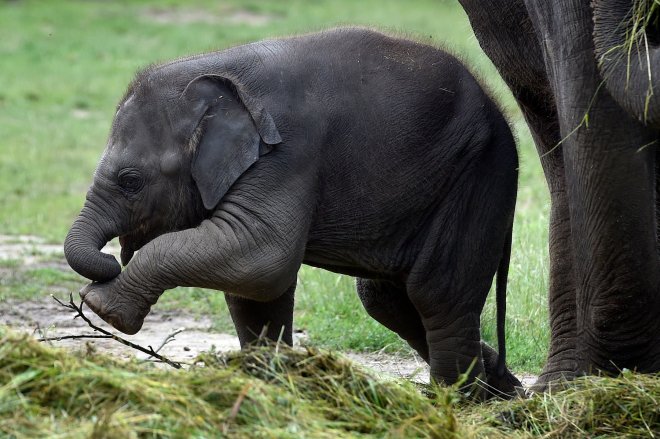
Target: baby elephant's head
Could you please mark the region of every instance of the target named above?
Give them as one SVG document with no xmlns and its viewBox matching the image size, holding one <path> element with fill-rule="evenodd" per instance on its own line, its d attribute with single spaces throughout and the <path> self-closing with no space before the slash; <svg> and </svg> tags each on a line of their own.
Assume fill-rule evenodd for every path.
<svg viewBox="0 0 660 439">
<path fill-rule="evenodd" d="M 140 73 L 118 106 L 106 148 L 95 172 L 93 183 L 87 194 L 85 205 L 69 231 L 64 245 L 67 261 L 74 270 L 93 281 L 103 282 L 114 279 L 122 270 L 114 257 L 99 251 L 110 240 L 118 236 L 121 246 L 121 263 L 126 266 L 136 250 L 161 234 L 195 226 L 211 213 L 234 182 L 264 153 L 282 141 L 272 118 L 257 101 L 246 93 L 238 82 L 224 76 L 212 74 L 191 75 L 174 68 L 165 66 Z"/>
</svg>

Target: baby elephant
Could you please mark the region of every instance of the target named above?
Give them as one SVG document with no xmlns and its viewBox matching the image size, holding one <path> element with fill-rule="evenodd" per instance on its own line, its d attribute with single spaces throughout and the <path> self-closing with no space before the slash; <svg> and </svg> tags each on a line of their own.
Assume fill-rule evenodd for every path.
<svg viewBox="0 0 660 439">
<path fill-rule="evenodd" d="M 292 316 L 297 273 L 302 263 L 357 277 L 357 291 L 369 314 L 405 339 L 430 365 L 432 379 L 453 384 L 467 370 L 471 380 L 480 375 L 503 392 L 511 392 L 517 381 L 505 368 L 503 334 L 504 302 L 517 183 L 517 154 L 512 134 L 501 112 L 463 65 L 451 55 L 433 47 L 359 28 L 342 28 L 291 38 L 270 40 L 177 60 L 140 71 L 117 107 L 109 139 L 84 205 L 65 241 L 65 254 L 73 270 L 94 281 L 80 292 L 86 305 L 121 332 L 135 334 L 163 291 L 182 285 L 223 290 L 242 346 L 254 340 L 266 328 L 267 337 L 292 342 Z M 480 341 L 480 314 L 496 271 L 498 285 L 500 356 Z M 119 236 L 122 268 L 112 256 L 99 252 L 107 241 Z"/>
</svg>

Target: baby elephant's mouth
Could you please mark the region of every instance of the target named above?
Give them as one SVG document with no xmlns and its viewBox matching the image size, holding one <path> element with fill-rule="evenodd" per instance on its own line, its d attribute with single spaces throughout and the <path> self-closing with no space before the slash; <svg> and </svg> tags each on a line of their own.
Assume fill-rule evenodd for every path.
<svg viewBox="0 0 660 439">
<path fill-rule="evenodd" d="M 122 265 L 125 266 L 129 263 L 133 256 L 136 251 L 137 251 L 145 244 L 150 240 L 144 235 L 138 231 L 139 232 L 132 232 L 119 236 L 119 243 L 121 247 L 120 257 Z"/>
<path fill-rule="evenodd" d="M 122 266 L 126 266 L 132 258 L 135 250 L 133 248 L 127 235 L 123 235 L 119 237 L 119 242 L 121 247 L 121 251 L 120 256 Z"/>
<path fill-rule="evenodd" d="M 120 259 L 123 266 L 127 265 L 133 257 L 135 252 L 139 250 L 145 245 L 162 234 L 165 233 L 178 230 L 177 228 L 167 227 L 161 222 L 152 220 L 141 222 L 138 227 L 119 236 L 119 243 L 121 247 Z"/>
</svg>

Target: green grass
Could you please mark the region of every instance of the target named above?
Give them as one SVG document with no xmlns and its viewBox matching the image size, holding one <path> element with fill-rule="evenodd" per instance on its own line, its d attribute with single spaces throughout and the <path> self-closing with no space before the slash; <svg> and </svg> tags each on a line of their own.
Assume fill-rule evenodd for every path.
<svg viewBox="0 0 660 439">
<path fill-rule="evenodd" d="M 299 274 L 297 293 L 298 312 L 296 316 L 296 326 L 309 332 L 310 342 L 315 345 L 323 346 L 327 348 L 376 351 L 381 350 L 393 352 L 408 349 L 406 344 L 393 332 L 386 330 L 366 313 L 356 294 L 354 279 L 346 276 L 338 276 L 317 268 L 305 267 Z"/>
<path fill-rule="evenodd" d="M 60 293 L 79 289 L 81 284 L 81 277 L 75 273 L 70 271 L 64 271 L 54 268 L 43 267 L 39 268 L 13 269 L 8 269 L 0 267 L 0 301 L 10 298 L 32 299 L 41 298 L 49 293 Z"/>
<path fill-rule="evenodd" d="M 81 206 L 94 169 L 104 147 L 114 109 L 136 69 L 155 62 L 269 37 L 312 31 L 340 24 L 371 25 L 447 46 L 468 62 L 502 103 L 517 131 L 521 160 L 521 174 L 509 287 L 508 338 L 511 366 L 518 371 L 538 371 L 544 360 L 548 337 L 546 302 L 548 197 L 535 149 L 515 104 L 490 62 L 481 52 L 462 11 L 455 0 L 360 0 L 226 1 L 205 0 L 192 3 L 180 1 L 129 1 L 101 2 L 27 1 L 0 2 L 0 55 L 3 86 L 0 90 L 0 219 L 1 233 L 38 235 L 59 244 Z M 338 349 L 379 350 L 385 348 L 395 352 L 404 346 L 396 337 L 370 319 L 359 304 L 351 279 L 305 267 L 300 274 L 295 323 L 306 330 L 314 343 Z M 0 297 L 45 297 L 53 287 L 80 288 L 70 274 L 58 275 L 14 269 L 1 269 Z M 179 289 L 166 293 L 158 306 L 212 313 L 220 329 L 232 326 L 220 293 Z M 176 17 L 196 14 L 215 18 L 217 22 L 159 22 L 153 19 L 154 12 L 164 12 Z M 268 17 L 267 23 L 255 26 L 227 19 L 238 9 Z M 494 315 L 491 301 L 484 312 L 484 337 L 494 343 Z"/>
<path fill-rule="evenodd" d="M 334 354 L 315 349 L 292 350 L 283 346 L 253 349 L 224 356 L 208 353 L 198 358 L 195 366 L 187 370 L 159 369 L 150 364 L 120 361 L 88 351 L 77 354 L 39 344 L 27 335 L 17 336 L 0 327 L 0 436 L 12 438 L 54 437 L 81 438 L 191 437 L 282 438 L 386 437 L 391 438 L 476 438 L 653 437 L 660 432 L 660 377 L 624 372 L 621 378 L 586 377 L 578 380 L 568 389 L 512 401 L 494 401 L 478 404 L 467 401 L 453 388 L 435 386 L 419 389 L 409 382 L 397 380 L 383 381 Z"/>
</svg>

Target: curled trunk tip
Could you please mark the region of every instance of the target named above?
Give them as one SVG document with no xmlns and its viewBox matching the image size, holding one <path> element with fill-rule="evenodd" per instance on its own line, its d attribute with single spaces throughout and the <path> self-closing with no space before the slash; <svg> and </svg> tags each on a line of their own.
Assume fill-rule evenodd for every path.
<svg viewBox="0 0 660 439">
<path fill-rule="evenodd" d="M 94 215 L 87 204 L 74 222 L 65 240 L 64 251 L 67 261 L 71 268 L 81 275 L 93 281 L 106 282 L 118 276 L 121 271 L 121 267 L 114 256 L 101 252 L 106 243 L 116 235 L 116 231 L 106 222 L 102 222 L 103 226 L 94 219 Z"/>
</svg>

